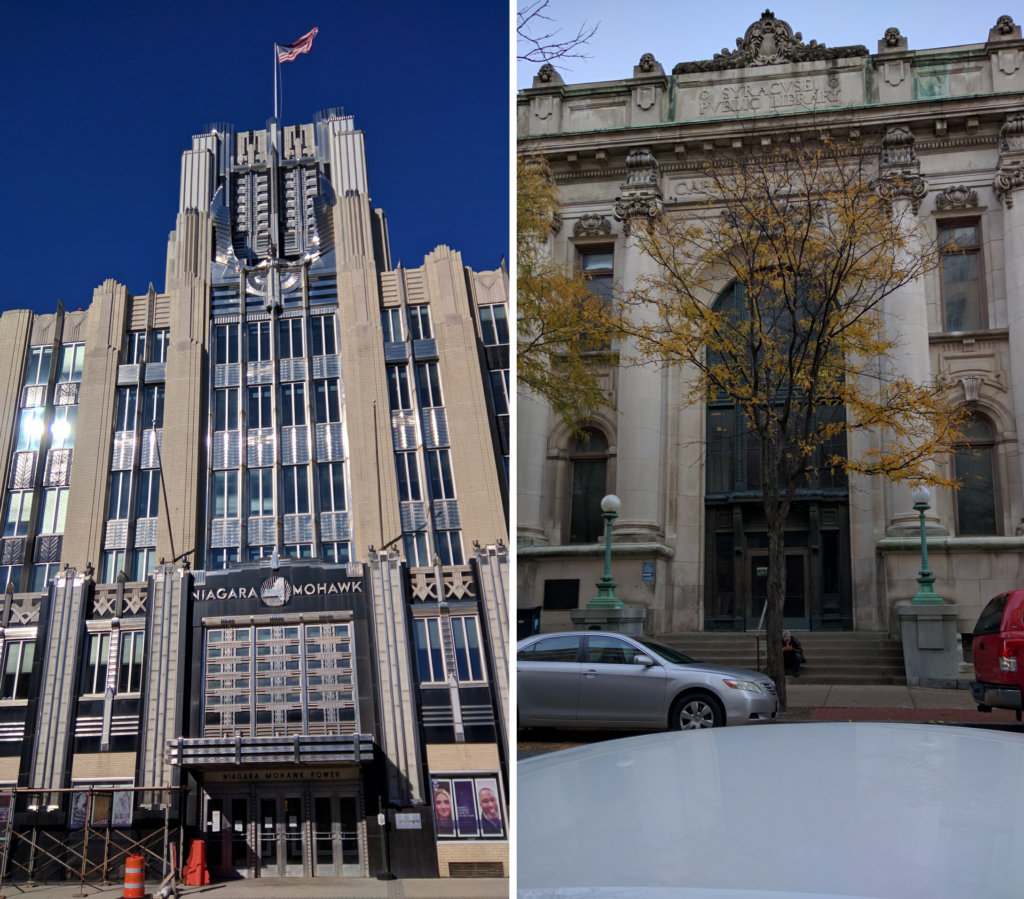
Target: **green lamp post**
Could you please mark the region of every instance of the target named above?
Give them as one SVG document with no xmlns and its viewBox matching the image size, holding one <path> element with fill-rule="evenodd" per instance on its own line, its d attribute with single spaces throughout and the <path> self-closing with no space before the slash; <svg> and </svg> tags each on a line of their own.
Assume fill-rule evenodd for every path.
<svg viewBox="0 0 1024 899">
<path fill-rule="evenodd" d="M 618 517 L 618 512 L 621 507 L 621 500 L 616 496 L 611 494 L 604 497 L 601 502 L 602 516 L 606 521 L 606 537 L 604 573 L 597 585 L 598 591 L 595 597 L 587 605 L 587 609 L 620 609 L 625 608 L 625 604 L 618 598 L 615 591 L 616 585 L 612 579 L 611 570 L 611 547 L 612 527 L 614 519 Z"/>
<path fill-rule="evenodd" d="M 922 564 L 918 579 L 919 589 L 911 601 L 911 605 L 920 605 L 943 604 L 944 600 L 934 590 L 935 577 L 929 568 L 927 552 L 925 513 L 930 507 L 929 503 L 931 498 L 930 490 L 925 485 L 920 485 L 912 489 L 911 495 L 914 500 L 914 509 L 919 512 L 920 518 L 921 550 Z"/>
</svg>

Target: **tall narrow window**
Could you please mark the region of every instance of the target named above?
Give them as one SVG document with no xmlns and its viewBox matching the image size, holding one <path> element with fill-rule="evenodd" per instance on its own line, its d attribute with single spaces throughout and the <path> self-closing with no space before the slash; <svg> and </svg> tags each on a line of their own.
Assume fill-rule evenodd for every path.
<svg viewBox="0 0 1024 899">
<path fill-rule="evenodd" d="M 27 536 L 33 501 L 33 495 L 31 491 L 10 491 L 8 495 L 8 508 L 4 523 L 3 537 Z"/>
<path fill-rule="evenodd" d="M 53 488 L 44 490 L 43 507 L 40 517 L 38 533 L 42 535 L 62 534 L 64 530 L 68 496 L 69 492 L 68 488 Z"/>
<path fill-rule="evenodd" d="M 77 405 L 56 407 L 51 425 L 51 449 L 69 449 L 74 447 L 79 407 Z"/>
<path fill-rule="evenodd" d="M 302 338 L 303 332 L 303 323 L 301 318 L 281 319 L 279 325 L 279 357 L 283 359 L 288 358 L 298 358 L 304 355 Z"/>
<path fill-rule="evenodd" d="M 451 617 L 451 623 L 458 676 L 459 681 L 484 681 L 483 664 L 479 634 L 478 622 L 475 616 Z"/>
<path fill-rule="evenodd" d="M 214 519 L 233 518 L 238 517 L 238 471 L 226 471 L 224 472 L 215 472 L 213 476 L 213 515 Z"/>
<path fill-rule="evenodd" d="M 581 268 L 588 282 L 588 286 L 591 291 L 601 297 L 606 304 L 611 304 L 613 297 L 613 252 L 610 248 L 592 249 L 588 248 L 581 253 Z"/>
<path fill-rule="evenodd" d="M 429 309 L 425 304 L 421 306 L 412 306 L 408 308 L 409 328 L 410 335 L 413 340 L 420 340 L 433 338 Z"/>
<path fill-rule="evenodd" d="M 942 260 L 942 294 L 945 317 L 946 330 L 951 332 L 979 330 L 987 327 L 987 317 L 984 300 L 983 273 L 979 227 L 978 222 L 949 222 L 943 224 L 939 239 L 944 248 Z"/>
<path fill-rule="evenodd" d="M 590 439 L 579 438 L 571 456 L 572 481 L 569 543 L 595 543 L 601 538 L 604 524 L 601 514 L 600 504 L 607 491 L 608 441 L 601 432 L 592 428 L 586 428 L 583 433 Z"/>
<path fill-rule="evenodd" d="M 455 494 L 449 450 L 445 449 L 427 451 L 427 457 L 428 469 L 430 480 L 431 498 L 436 500 L 441 499 L 455 499 Z"/>
<path fill-rule="evenodd" d="M 310 512 L 308 481 L 308 469 L 304 466 L 284 466 L 282 470 L 283 478 L 284 504 L 284 514 L 304 514 Z"/>
<path fill-rule="evenodd" d="M 99 634 L 89 634 L 87 651 L 83 674 L 82 695 L 101 695 L 105 692 L 107 675 L 110 637 L 110 632 Z"/>
<path fill-rule="evenodd" d="M 120 659 L 120 668 L 118 678 L 118 693 L 131 693 L 140 692 L 143 662 L 144 631 L 128 631 L 121 634 Z"/>
<path fill-rule="evenodd" d="M 396 462 L 399 496 L 400 501 L 418 501 L 422 499 L 416 452 L 401 452 L 396 454 Z"/>
<path fill-rule="evenodd" d="M 31 348 L 25 376 L 25 386 L 42 385 L 48 383 L 52 354 L 52 346 L 37 346 Z"/>
<path fill-rule="evenodd" d="M 320 507 L 322 512 L 329 512 L 344 511 L 346 507 L 346 499 L 343 462 L 323 463 L 318 465 Z"/>
<path fill-rule="evenodd" d="M 156 385 L 145 388 L 144 411 L 142 429 L 159 429 L 163 427 L 165 385 Z"/>
<path fill-rule="evenodd" d="M 129 334 L 125 363 L 130 364 L 138 364 L 145 361 L 146 335 L 144 331 L 134 331 Z"/>
<path fill-rule="evenodd" d="M 44 407 L 34 407 L 21 410 L 16 449 L 19 451 L 39 449 L 41 437 L 44 429 L 43 421 Z"/>
<path fill-rule="evenodd" d="M 723 408 L 708 408 L 707 490 L 710 494 L 730 493 L 734 490 L 735 474 L 735 465 L 734 448 L 736 438 L 735 419 L 735 410 L 732 406 Z"/>
<path fill-rule="evenodd" d="M 437 363 L 430 362 L 416 364 L 418 396 L 421 407 L 426 408 L 444 406 L 441 390 Z"/>
<path fill-rule="evenodd" d="M 443 565 L 462 565 L 464 561 L 461 542 L 461 532 L 456 530 L 450 531 L 443 530 L 436 533 L 438 555 Z"/>
<path fill-rule="evenodd" d="M 214 364 L 238 363 L 239 359 L 239 324 L 234 324 L 215 326 L 214 331 Z"/>
<path fill-rule="evenodd" d="M 118 400 L 114 427 L 114 431 L 131 431 L 135 430 L 138 393 L 138 387 L 123 387 L 118 389 Z"/>
<path fill-rule="evenodd" d="M 127 471 L 111 472 L 110 479 L 108 510 L 108 519 L 127 519 L 129 515 L 129 510 L 131 479 L 131 472 Z"/>
<path fill-rule="evenodd" d="M 271 360 L 270 322 L 265 321 L 261 322 L 252 322 L 247 324 L 247 358 L 248 362 L 267 361 Z"/>
<path fill-rule="evenodd" d="M 120 572 L 125 571 L 127 577 L 126 564 L 126 555 L 125 550 L 110 550 L 103 553 L 103 578 L 102 583 L 106 583 L 111 584 L 116 582 Z"/>
<path fill-rule="evenodd" d="M 137 518 L 157 518 L 158 512 L 160 481 L 160 475 L 159 470 L 144 470 L 139 473 L 139 484 L 137 498 Z"/>
<path fill-rule="evenodd" d="M 273 469 L 249 469 L 249 516 L 270 516 L 274 514 L 273 493 Z"/>
<path fill-rule="evenodd" d="M 440 635 L 440 621 L 436 618 L 417 618 L 413 620 L 418 673 L 421 683 L 439 682 L 444 683 L 446 679 L 441 640 Z"/>
<path fill-rule="evenodd" d="M 388 366 L 387 371 L 390 411 L 411 410 L 410 396 L 408 382 L 408 373 L 405 366 Z"/>
<path fill-rule="evenodd" d="M 272 418 L 271 399 L 272 386 L 257 386 L 248 388 L 247 428 L 252 429 L 269 428 L 273 426 Z"/>
<path fill-rule="evenodd" d="M 479 310 L 483 342 L 485 346 L 491 346 L 509 343 L 509 334 L 506 309 L 504 305 L 480 306 Z"/>
<path fill-rule="evenodd" d="M 3 677 L 0 686 L 0 700 L 23 700 L 28 699 L 31 673 L 34 659 L 35 640 L 20 640 L 8 642 L 4 649 Z"/>
<path fill-rule="evenodd" d="M 955 475 L 960 484 L 956 494 L 958 534 L 968 536 L 998 535 L 1000 531 L 997 513 L 994 444 L 991 426 L 979 416 L 973 415 L 964 426 L 964 442 L 956 451 L 954 457 Z"/>
<path fill-rule="evenodd" d="M 167 359 L 167 353 L 169 342 L 169 330 L 165 329 L 152 331 L 150 342 L 150 353 L 148 361 L 152 363 L 166 363 Z M 235 326 L 237 334 L 237 325 Z"/>
<path fill-rule="evenodd" d="M 327 355 L 333 355 L 337 353 L 334 323 L 334 315 L 321 315 L 312 317 L 310 321 L 312 355 L 316 356 Z"/>
<path fill-rule="evenodd" d="M 58 379 L 60 383 L 81 382 L 84 359 L 84 344 L 69 344 L 62 347 L 61 367 Z"/>
<path fill-rule="evenodd" d="M 154 570 L 155 566 L 155 548 L 140 548 L 133 551 L 133 556 L 130 577 L 132 581 L 140 582 L 145 581 Z"/>
<path fill-rule="evenodd" d="M 383 334 L 385 343 L 395 343 L 404 341 L 401 320 L 401 310 L 398 308 L 389 308 L 381 310 L 381 319 Z"/>
<path fill-rule="evenodd" d="M 337 380 L 321 381 L 314 381 L 314 395 L 316 419 L 317 423 L 332 423 L 341 421 L 338 384 Z"/>
<path fill-rule="evenodd" d="M 282 401 L 281 412 L 281 424 L 285 427 L 306 425 L 305 386 L 301 383 L 282 385 L 281 390 L 281 397 Z"/>
<path fill-rule="evenodd" d="M 214 390 L 214 431 L 232 431 L 238 429 L 238 388 Z"/>
<path fill-rule="evenodd" d="M 407 562 L 409 567 L 427 567 L 431 564 L 428 549 L 426 533 L 422 532 L 403 534 L 403 544 Z"/>
</svg>

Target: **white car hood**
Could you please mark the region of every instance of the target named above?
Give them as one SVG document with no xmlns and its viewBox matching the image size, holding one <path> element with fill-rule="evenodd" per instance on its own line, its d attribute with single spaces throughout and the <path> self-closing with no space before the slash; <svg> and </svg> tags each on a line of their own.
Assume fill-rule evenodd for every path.
<svg viewBox="0 0 1024 899">
<path fill-rule="evenodd" d="M 942 899 L 1018 897 L 1024 895 L 1024 875 L 1019 863 L 1024 828 L 1024 737 L 976 729 L 907 724 L 843 724 L 813 723 L 760 728 L 727 728 L 637 737 L 568 750 L 518 763 L 517 871 L 520 896 L 535 899 L 698 899 L 767 899 L 774 896 Z"/>
</svg>

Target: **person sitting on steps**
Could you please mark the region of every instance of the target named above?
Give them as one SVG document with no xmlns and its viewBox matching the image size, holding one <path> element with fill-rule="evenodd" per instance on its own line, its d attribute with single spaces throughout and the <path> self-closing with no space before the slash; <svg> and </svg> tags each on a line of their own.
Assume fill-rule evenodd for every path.
<svg viewBox="0 0 1024 899">
<path fill-rule="evenodd" d="M 799 677 L 799 673 L 800 665 L 805 662 L 801 642 L 788 631 L 783 631 L 783 641 L 784 667 L 788 668 L 792 667 L 794 677 Z"/>
</svg>

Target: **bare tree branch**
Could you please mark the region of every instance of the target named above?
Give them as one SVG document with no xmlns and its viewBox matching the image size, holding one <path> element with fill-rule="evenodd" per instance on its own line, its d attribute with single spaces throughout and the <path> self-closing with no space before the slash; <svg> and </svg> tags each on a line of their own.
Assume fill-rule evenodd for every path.
<svg viewBox="0 0 1024 899">
<path fill-rule="evenodd" d="M 591 57 L 581 49 L 592 39 L 600 23 L 588 28 L 585 20 L 574 37 L 560 38 L 562 28 L 553 28 L 554 20 L 545 14 L 551 0 L 535 0 L 517 11 L 517 58 L 523 62 L 544 63 L 572 58 L 587 59 Z"/>
</svg>

